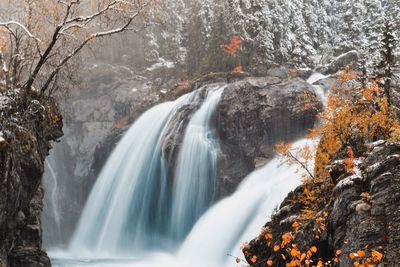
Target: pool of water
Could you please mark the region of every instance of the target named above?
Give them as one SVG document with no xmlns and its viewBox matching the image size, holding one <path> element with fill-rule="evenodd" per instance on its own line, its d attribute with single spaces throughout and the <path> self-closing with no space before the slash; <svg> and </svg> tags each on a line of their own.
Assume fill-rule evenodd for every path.
<svg viewBox="0 0 400 267">
<path fill-rule="evenodd" d="M 134 266 L 134 264 L 139 262 L 137 260 L 129 259 L 96 259 L 88 260 L 90 259 L 84 260 L 86 259 L 79 260 L 75 259 L 53 258 L 51 260 L 53 267 L 125 267 Z"/>
</svg>

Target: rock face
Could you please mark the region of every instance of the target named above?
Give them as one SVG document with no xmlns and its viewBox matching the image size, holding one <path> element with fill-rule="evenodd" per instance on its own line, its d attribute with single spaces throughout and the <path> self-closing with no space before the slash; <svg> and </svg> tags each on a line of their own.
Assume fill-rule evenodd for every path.
<svg viewBox="0 0 400 267">
<path fill-rule="evenodd" d="M 262 164 L 272 157 L 274 147 L 278 142 L 295 140 L 304 134 L 315 122 L 316 114 L 320 104 L 304 97 L 305 91 L 313 94 L 312 88 L 303 80 L 299 78 L 284 80 L 272 77 L 256 78 L 250 77 L 229 85 L 224 93 L 217 112 L 216 126 L 220 141 L 221 151 L 218 165 L 220 182 L 218 187 L 220 197 L 226 196 L 232 193 L 244 177 L 255 169 L 256 165 Z"/>
<path fill-rule="evenodd" d="M 380 266 L 398 266 L 400 239 L 400 213 L 399 209 L 400 197 L 400 143 L 375 142 L 371 147 L 365 158 L 360 158 L 357 165 L 358 171 L 354 174 L 347 172 L 342 161 L 337 161 L 331 166 L 330 171 L 334 185 L 333 198 L 323 210 L 329 213 L 326 219 L 326 228 L 321 234 L 321 239 L 315 239 L 314 226 L 312 222 L 302 226 L 296 236 L 296 242 L 303 248 L 318 247 L 319 258 L 332 259 L 336 251 L 341 250 L 340 262 L 339 266 L 353 266 L 353 261 L 349 258 L 349 254 L 361 249 L 365 251 L 368 256 L 373 249 L 384 253 L 384 258 Z M 281 236 L 285 231 L 289 231 L 294 218 L 299 214 L 299 208 L 294 205 L 292 200 L 304 190 L 298 188 L 283 202 L 279 211 L 273 216 L 272 221 L 266 224 L 274 229 L 274 235 Z M 245 250 L 246 255 L 256 255 L 259 260 L 254 264 L 248 259 L 252 266 L 264 266 L 261 260 L 273 257 L 273 252 L 266 247 L 264 238 L 260 237 L 253 240 Z"/>
<path fill-rule="evenodd" d="M 20 103 L 19 93 L 13 92 L 8 92 L 0 96 L 2 100 L 7 101 L 7 105 L 0 105 L 0 134 L 2 141 L 0 139 L 0 183 L 0 267 L 44 267 L 51 266 L 50 261 L 46 253 L 41 250 L 42 231 L 41 222 L 41 215 L 43 207 L 42 175 L 44 170 L 44 161 L 51 147 L 50 142 L 62 137 L 62 119 L 58 110 L 52 103 L 53 100 L 42 100 L 34 96 L 29 96 L 25 110 Z"/>
</svg>

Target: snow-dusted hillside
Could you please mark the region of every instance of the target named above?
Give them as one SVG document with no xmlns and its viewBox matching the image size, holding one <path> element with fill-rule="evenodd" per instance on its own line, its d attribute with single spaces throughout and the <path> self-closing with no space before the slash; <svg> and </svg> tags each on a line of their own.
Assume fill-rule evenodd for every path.
<svg viewBox="0 0 400 267">
<path fill-rule="evenodd" d="M 400 13 L 400 4 L 398 0 L 259 0 L 222 0 L 218 1 L 204 0 L 165 0 L 161 12 L 154 15 L 160 23 L 149 28 L 146 37 L 151 45 L 145 48 L 148 61 L 154 64 L 160 57 L 184 67 L 190 75 L 213 71 L 219 71 L 230 70 L 233 64 L 241 63 L 249 72 L 261 72 L 272 65 L 283 64 L 306 67 L 313 67 L 326 63 L 333 57 L 354 49 L 368 56 L 367 61 L 371 62 L 377 55 L 383 23 L 386 18 L 396 19 Z M 229 42 L 229 37 L 234 34 L 240 35 L 244 44 L 238 58 L 232 62 L 225 58 L 220 45 Z M 396 25 L 397 31 L 400 25 Z"/>
</svg>

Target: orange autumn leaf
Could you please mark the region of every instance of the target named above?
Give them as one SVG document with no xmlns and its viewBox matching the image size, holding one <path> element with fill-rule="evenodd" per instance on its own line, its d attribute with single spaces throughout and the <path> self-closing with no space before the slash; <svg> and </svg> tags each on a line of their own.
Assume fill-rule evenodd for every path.
<svg viewBox="0 0 400 267">
<path fill-rule="evenodd" d="M 294 260 L 290 261 L 292 262 L 286 263 L 286 267 L 296 267 L 297 266 L 297 262 Z"/>
<path fill-rule="evenodd" d="M 257 259 L 257 256 L 254 255 L 253 257 L 252 255 L 251 262 L 256 263 Z"/>
<path fill-rule="evenodd" d="M 288 232 L 282 235 L 282 241 L 283 245 L 285 245 L 291 242 L 291 241 L 293 237 L 291 233 L 289 232 Z"/>
<path fill-rule="evenodd" d="M 362 250 L 358 250 L 357 253 L 360 258 L 361 258 L 365 257 L 365 252 Z"/>
<path fill-rule="evenodd" d="M 237 66 L 233 69 L 234 74 L 235 73 L 242 73 L 243 71 L 243 69 L 241 65 L 239 65 Z"/>
<path fill-rule="evenodd" d="M 372 259 L 374 262 L 378 262 L 382 260 L 383 256 L 383 254 L 375 250 L 372 250 L 371 255 L 372 255 Z"/>
<path fill-rule="evenodd" d="M 280 246 L 276 245 L 273 247 L 274 252 L 276 252 L 280 250 Z"/>
<path fill-rule="evenodd" d="M 268 266 L 273 266 L 273 262 L 270 258 L 269 261 L 268 259 L 266 263 L 267 265 Z"/>
<path fill-rule="evenodd" d="M 297 257 L 300 253 L 296 248 L 292 248 L 294 249 L 291 249 L 290 253 L 292 257 Z"/>
</svg>

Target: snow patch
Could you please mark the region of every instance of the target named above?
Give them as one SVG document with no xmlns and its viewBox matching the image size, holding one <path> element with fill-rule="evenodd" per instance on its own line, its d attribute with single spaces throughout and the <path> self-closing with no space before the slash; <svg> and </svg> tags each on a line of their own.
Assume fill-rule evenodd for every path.
<svg viewBox="0 0 400 267">
<path fill-rule="evenodd" d="M 165 60 L 166 59 L 160 58 L 159 58 L 158 62 L 154 64 L 150 67 L 145 70 L 149 71 L 153 71 L 157 69 L 165 67 L 166 68 L 173 68 L 175 66 L 174 62 Z"/>
<path fill-rule="evenodd" d="M 372 145 L 373 147 L 380 146 L 386 143 L 386 141 L 384 140 L 379 140 L 372 143 Z"/>
<path fill-rule="evenodd" d="M 353 175 L 349 176 L 338 182 L 337 186 L 335 187 L 338 189 L 342 189 L 353 185 L 355 180 L 360 180 L 363 178 L 356 174 Z"/>
<path fill-rule="evenodd" d="M 332 75 L 324 75 L 320 73 L 316 73 L 312 74 L 307 80 L 307 83 L 311 84 L 311 85 L 323 79 L 329 78 Z"/>
</svg>

